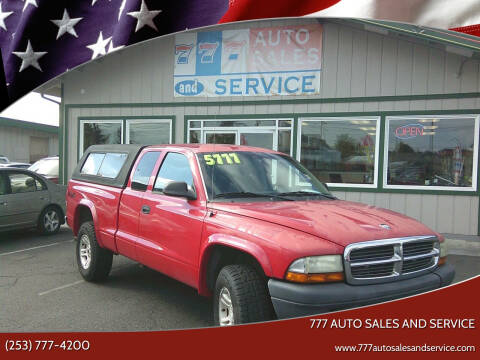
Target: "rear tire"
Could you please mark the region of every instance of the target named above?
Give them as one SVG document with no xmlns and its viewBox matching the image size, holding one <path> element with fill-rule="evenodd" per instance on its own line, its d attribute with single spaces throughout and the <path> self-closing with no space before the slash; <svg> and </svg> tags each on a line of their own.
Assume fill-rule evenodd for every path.
<svg viewBox="0 0 480 360">
<path fill-rule="evenodd" d="M 57 206 L 47 206 L 42 212 L 39 217 L 37 227 L 39 232 L 43 235 L 52 235 L 57 234 L 59 230 L 61 225 L 61 219 L 62 213 Z"/>
<path fill-rule="evenodd" d="M 274 317 L 273 309 L 266 285 L 265 279 L 251 266 L 242 264 L 225 266 L 220 272 L 217 278 L 214 295 L 214 321 L 215 325 L 224 326 L 272 320 Z"/>
<path fill-rule="evenodd" d="M 86 281 L 95 282 L 99 282 L 105 280 L 108 276 L 111 270 L 113 258 L 113 253 L 109 250 L 100 247 L 96 238 L 94 225 L 92 221 L 81 224 L 78 234 L 78 240 L 76 246 L 76 255 L 79 272 Z"/>
</svg>

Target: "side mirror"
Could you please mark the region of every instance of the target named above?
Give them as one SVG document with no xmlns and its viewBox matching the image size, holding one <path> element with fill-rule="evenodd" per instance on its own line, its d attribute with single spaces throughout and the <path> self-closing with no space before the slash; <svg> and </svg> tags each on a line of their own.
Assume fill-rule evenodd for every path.
<svg viewBox="0 0 480 360">
<path fill-rule="evenodd" d="M 189 190 L 187 184 L 184 182 L 176 182 L 174 181 L 167 184 L 163 190 L 164 195 L 179 197 L 184 197 L 188 199 L 189 200 L 194 200 L 197 198 L 195 193 L 193 191 Z"/>
</svg>

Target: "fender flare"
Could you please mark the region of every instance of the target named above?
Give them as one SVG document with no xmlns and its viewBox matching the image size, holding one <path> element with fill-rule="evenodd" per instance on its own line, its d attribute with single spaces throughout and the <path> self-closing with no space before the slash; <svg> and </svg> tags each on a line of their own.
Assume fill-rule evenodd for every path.
<svg viewBox="0 0 480 360">
<path fill-rule="evenodd" d="M 271 277 L 273 272 L 270 261 L 266 253 L 259 245 L 247 240 L 230 235 L 220 234 L 213 234 L 203 244 L 200 250 L 200 262 L 198 284 L 198 290 L 200 295 L 209 295 L 210 293 L 206 284 L 206 271 L 210 257 L 211 250 L 216 245 L 220 245 L 244 252 L 253 257 L 259 264 L 267 277 Z"/>
<path fill-rule="evenodd" d="M 79 207 L 84 206 L 88 208 L 89 208 L 92 218 L 94 225 L 97 224 L 98 217 L 95 206 L 94 206 L 93 202 L 89 200 L 84 198 L 79 201 L 75 209 L 74 220 L 75 218 L 74 229 L 78 229 L 79 229 L 80 225 L 80 224 L 75 223 L 77 222 L 77 212 L 79 211 Z M 99 235 L 98 227 L 96 225 L 95 228 L 95 234 L 100 246 L 102 246 L 102 243 L 101 238 Z M 78 234 L 78 230 L 77 230 L 75 236 Z"/>
</svg>

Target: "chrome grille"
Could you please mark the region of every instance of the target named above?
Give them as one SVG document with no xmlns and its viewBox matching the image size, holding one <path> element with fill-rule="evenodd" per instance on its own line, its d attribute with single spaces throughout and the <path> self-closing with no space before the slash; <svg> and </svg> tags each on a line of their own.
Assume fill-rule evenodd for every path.
<svg viewBox="0 0 480 360">
<path fill-rule="evenodd" d="M 437 238 L 433 236 L 414 236 L 416 237 L 397 238 L 357 243 L 349 245 L 345 248 L 344 257 L 344 264 L 347 282 L 354 284 L 363 284 L 387 282 L 402 279 L 419 275 L 432 269 L 437 266 L 439 255 L 439 243 Z"/>
</svg>

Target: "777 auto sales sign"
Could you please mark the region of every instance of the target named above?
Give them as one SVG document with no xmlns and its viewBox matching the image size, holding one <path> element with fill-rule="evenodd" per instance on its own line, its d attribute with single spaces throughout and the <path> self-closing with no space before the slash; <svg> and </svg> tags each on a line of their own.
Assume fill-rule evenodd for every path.
<svg viewBox="0 0 480 360">
<path fill-rule="evenodd" d="M 320 90 L 322 35 L 322 24 L 307 24 L 302 25 L 273 27 L 177 34 L 175 40 L 174 85 L 174 96 L 179 97 L 204 96 L 212 97 L 233 96 L 307 95 L 318 94 Z"/>
</svg>

